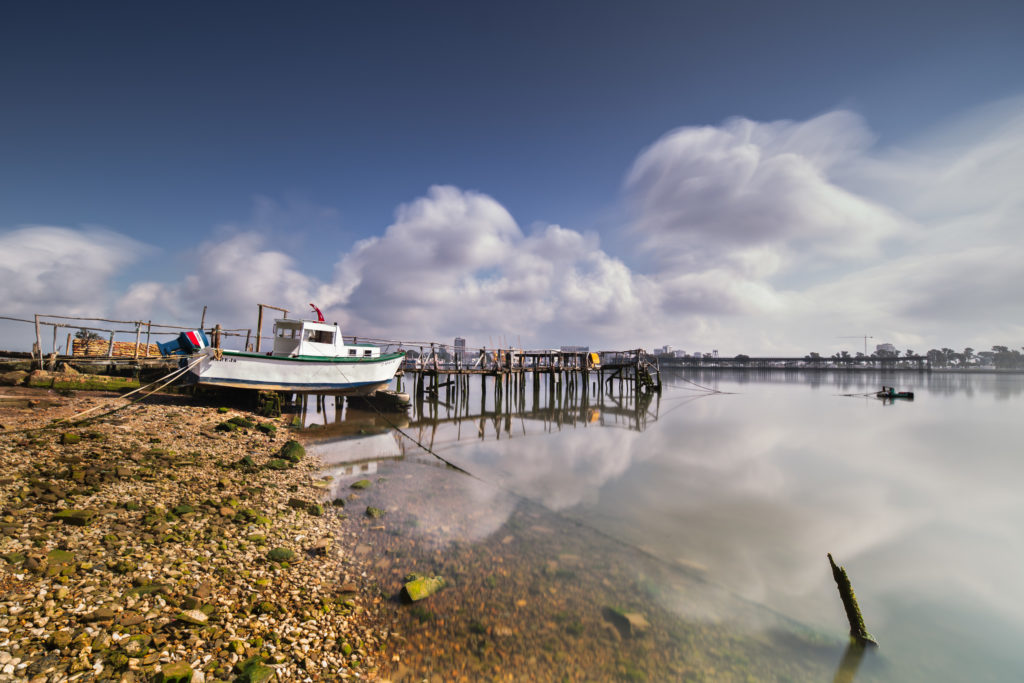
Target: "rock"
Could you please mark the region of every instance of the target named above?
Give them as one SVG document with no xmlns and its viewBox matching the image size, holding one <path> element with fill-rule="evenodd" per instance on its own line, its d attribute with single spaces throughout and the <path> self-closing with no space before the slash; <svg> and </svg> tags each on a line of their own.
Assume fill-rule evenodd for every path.
<svg viewBox="0 0 1024 683">
<path fill-rule="evenodd" d="M 52 649 L 64 650 L 69 647 L 72 641 L 72 632 L 66 629 L 63 629 L 51 635 L 47 645 Z"/>
<path fill-rule="evenodd" d="M 188 663 L 184 662 L 173 662 L 175 663 L 164 664 L 161 668 L 161 672 L 156 678 L 157 683 L 191 683 L 193 680 L 194 671 Z"/>
<path fill-rule="evenodd" d="M 72 526 L 87 526 L 98 513 L 96 510 L 86 509 L 67 509 L 59 512 L 53 516 L 54 520 L 60 521 Z"/>
<path fill-rule="evenodd" d="M 29 374 L 28 372 L 15 370 L 13 371 L 0 374 L 0 385 L 6 385 L 11 386 L 20 385 L 24 383 Z"/>
<path fill-rule="evenodd" d="M 387 513 L 383 509 L 371 506 L 367 506 L 365 513 L 367 517 L 375 518 L 379 518 L 383 517 Z"/>
<path fill-rule="evenodd" d="M 321 556 L 326 556 L 333 544 L 333 539 L 329 537 L 325 537 L 318 540 L 309 551 L 314 555 Z"/>
<path fill-rule="evenodd" d="M 235 416 L 237 417 L 230 418 L 227 422 L 236 426 L 243 429 L 251 429 L 255 427 L 256 423 L 246 418 L 239 416 Z"/>
<path fill-rule="evenodd" d="M 191 609 L 183 611 L 177 615 L 177 620 L 194 625 L 204 626 L 209 620 L 209 616 L 202 611 L 197 609 Z"/>
<path fill-rule="evenodd" d="M 270 550 L 267 554 L 267 558 L 272 561 L 279 562 L 289 562 L 294 560 L 296 556 L 294 551 L 287 548 L 279 547 Z"/>
<path fill-rule="evenodd" d="M 372 486 L 372 482 L 367 479 L 363 479 L 352 483 L 350 487 L 354 489 L 366 489 Z"/>
<path fill-rule="evenodd" d="M 430 596 L 445 587 L 446 583 L 445 578 L 438 576 L 433 576 L 429 577 L 413 573 L 407 576 L 406 581 L 402 589 L 402 598 L 409 602 L 413 602 L 418 601 Z"/>
<path fill-rule="evenodd" d="M 2 555 L 0 557 L 8 563 L 11 564 L 19 564 L 25 561 L 26 557 L 24 554 L 17 552 L 10 552 Z"/>
<path fill-rule="evenodd" d="M 60 440 L 61 444 L 65 445 L 76 444 L 82 440 L 80 435 L 68 432 L 64 432 L 61 436 Z"/>
<path fill-rule="evenodd" d="M 639 636 L 649 628 L 649 623 L 642 614 L 635 612 L 626 612 L 617 608 L 609 606 L 602 607 L 602 616 L 615 627 L 623 638 L 627 638 Z"/>
<path fill-rule="evenodd" d="M 275 677 L 275 669 L 260 663 L 261 664 L 254 664 L 245 669 L 239 677 L 234 680 L 239 683 L 267 683 Z"/>
<path fill-rule="evenodd" d="M 104 607 L 100 607 L 85 617 L 87 621 L 101 622 L 112 621 L 116 615 L 114 611 L 110 608 Z"/>
<path fill-rule="evenodd" d="M 286 460 L 292 463 L 298 463 L 305 455 L 305 450 L 301 443 L 295 440 L 289 440 L 282 447 L 279 453 L 279 458 Z"/>
<path fill-rule="evenodd" d="M 293 465 L 290 462 L 280 459 L 275 458 L 268 461 L 266 465 L 267 469 L 280 470 L 284 470 L 289 468 Z"/>
</svg>

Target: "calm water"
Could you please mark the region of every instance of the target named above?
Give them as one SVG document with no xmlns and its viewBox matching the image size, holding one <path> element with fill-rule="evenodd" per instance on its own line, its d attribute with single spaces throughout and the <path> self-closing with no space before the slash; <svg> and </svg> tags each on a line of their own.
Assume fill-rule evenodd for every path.
<svg viewBox="0 0 1024 683">
<path fill-rule="evenodd" d="M 307 422 L 340 422 L 354 437 L 340 438 L 338 426 L 314 450 L 331 465 L 336 495 L 348 497 L 352 480 L 371 477 L 375 488 L 348 503 L 352 526 L 373 549 L 384 593 L 394 593 L 409 568 L 445 574 L 454 584 L 417 611 L 395 603 L 394 611 L 416 655 L 406 659 L 415 673 L 644 680 L 851 680 L 920 681 L 1021 680 L 1024 676 L 1024 500 L 1021 495 L 1024 377 L 1015 375 L 691 374 L 667 375 L 664 394 L 643 405 L 629 397 L 571 398 L 528 387 L 511 409 L 473 379 L 467 394 L 441 393 L 442 403 L 417 406 L 400 424 L 404 437 L 374 413 L 310 414 Z M 825 557 L 829 551 L 850 573 L 868 628 L 881 645 L 852 670 L 837 673 L 845 648 L 846 619 Z M 607 606 L 643 614 L 650 627 L 642 633 L 613 633 Z M 864 395 L 884 384 L 916 392 L 916 401 L 888 404 Z M 360 517 L 363 503 L 385 506 L 389 513 L 380 524 Z M 411 440 L 420 442 L 473 476 L 445 468 Z M 429 654 L 439 638 L 460 646 Z M 690 382 L 727 392 L 709 395 Z"/>
</svg>

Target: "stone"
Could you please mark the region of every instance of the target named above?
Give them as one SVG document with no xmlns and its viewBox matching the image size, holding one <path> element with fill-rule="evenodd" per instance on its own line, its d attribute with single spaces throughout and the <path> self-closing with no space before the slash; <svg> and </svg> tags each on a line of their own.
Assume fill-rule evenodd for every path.
<svg viewBox="0 0 1024 683">
<path fill-rule="evenodd" d="M 413 573 L 407 576 L 402 589 L 402 599 L 408 602 L 415 602 L 430 596 L 445 587 L 446 583 L 445 578 L 438 576 L 425 576 Z"/>
<path fill-rule="evenodd" d="M 173 662 L 175 663 L 164 664 L 161 668 L 161 672 L 156 678 L 157 683 L 192 683 L 194 672 L 191 666 L 185 662 Z"/>
<path fill-rule="evenodd" d="M 292 463 L 298 463 L 305 455 L 305 450 L 301 443 L 295 440 L 288 440 L 282 447 L 278 455 L 280 459 L 286 460 Z"/>
<path fill-rule="evenodd" d="M 87 526 L 98 513 L 96 510 L 84 509 L 67 509 L 61 511 L 54 515 L 53 519 L 74 526 Z"/>
<path fill-rule="evenodd" d="M 635 612 L 627 612 L 611 606 L 606 606 L 602 608 L 602 615 L 604 619 L 613 625 L 624 639 L 638 636 L 647 631 L 650 625 L 646 619 L 642 614 Z"/>
<path fill-rule="evenodd" d="M 25 561 L 26 557 L 24 554 L 17 552 L 11 552 L 1 555 L 0 557 L 10 564 L 19 564 Z"/>
<path fill-rule="evenodd" d="M 279 562 L 289 562 L 294 560 L 296 556 L 294 551 L 282 547 L 278 547 L 271 550 L 267 554 L 267 558 L 272 561 Z"/>
<path fill-rule="evenodd" d="M 350 488 L 362 490 L 362 489 L 366 489 L 372 486 L 372 482 L 367 479 L 363 479 L 352 483 Z"/>
<path fill-rule="evenodd" d="M 177 616 L 177 620 L 187 623 L 201 626 L 206 625 L 209 620 L 209 616 L 201 610 L 195 609 L 181 611 Z"/>
<path fill-rule="evenodd" d="M 30 373 L 24 371 L 16 370 L 0 374 L 0 385 L 6 385 L 11 386 L 23 384 Z"/>
<path fill-rule="evenodd" d="M 267 469 L 278 470 L 284 470 L 289 468 L 293 465 L 288 461 L 281 459 L 275 458 L 268 461 L 266 465 Z"/>
<path fill-rule="evenodd" d="M 367 517 L 376 518 L 374 519 L 383 517 L 387 513 L 383 509 L 372 506 L 367 506 L 365 513 Z"/>
<path fill-rule="evenodd" d="M 80 435 L 68 432 L 66 432 L 61 435 L 60 442 L 65 445 L 76 444 L 82 440 Z"/>
</svg>

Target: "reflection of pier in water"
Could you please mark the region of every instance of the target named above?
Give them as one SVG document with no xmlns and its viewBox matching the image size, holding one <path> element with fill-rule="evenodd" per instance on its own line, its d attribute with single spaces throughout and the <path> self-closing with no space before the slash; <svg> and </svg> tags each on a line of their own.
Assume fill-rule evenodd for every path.
<svg viewBox="0 0 1024 683">
<path fill-rule="evenodd" d="M 660 393 L 638 389 L 636 381 L 613 382 L 606 378 L 602 381 L 596 377 L 588 383 L 586 375 L 578 373 L 571 379 L 553 372 L 545 376 L 533 373 L 532 390 L 527 391 L 525 377 L 520 375 L 483 376 L 478 390 L 474 378 L 464 375 L 452 375 L 439 380 L 429 390 L 415 391 L 412 412 L 406 432 L 432 449 L 441 429 L 454 427 L 456 440 L 466 439 L 509 438 L 530 434 L 527 423 L 540 425 L 543 432 L 592 426 L 615 427 L 641 431 L 659 416 Z"/>
<path fill-rule="evenodd" d="M 579 374 L 576 382 L 560 381 L 555 373 L 545 382 L 534 382 L 532 391 L 522 390 L 527 383 L 496 376 L 483 376 L 482 381 L 470 376 L 454 376 L 438 383 L 436 391 L 417 392 L 408 413 L 385 413 L 347 405 L 338 397 L 309 397 L 301 406 L 303 426 L 318 425 L 323 431 L 323 438 L 346 441 L 346 465 L 358 465 L 382 459 L 414 457 L 424 451 L 407 439 L 394 439 L 393 429 L 397 429 L 432 450 L 468 440 L 499 440 L 577 428 L 607 427 L 641 431 L 658 418 L 661 397 L 659 392 L 637 390 L 634 382 L 613 383 L 594 381 L 584 388 Z M 372 454 L 355 447 L 375 439 L 381 444 L 381 436 L 394 441 L 394 445 Z M 321 455 L 328 466 L 342 464 L 333 462 L 330 453 Z"/>
</svg>

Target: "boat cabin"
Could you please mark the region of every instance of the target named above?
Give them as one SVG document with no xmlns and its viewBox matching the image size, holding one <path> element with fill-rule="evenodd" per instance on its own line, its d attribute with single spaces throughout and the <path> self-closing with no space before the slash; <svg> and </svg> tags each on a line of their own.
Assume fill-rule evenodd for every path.
<svg viewBox="0 0 1024 683">
<path fill-rule="evenodd" d="M 274 329 L 274 343 L 272 356 L 287 357 L 371 358 L 380 357 L 380 347 L 368 344 L 357 344 L 345 345 L 339 325 L 312 321 L 293 319 L 276 319 Z"/>
</svg>

